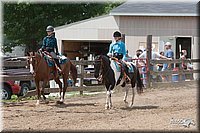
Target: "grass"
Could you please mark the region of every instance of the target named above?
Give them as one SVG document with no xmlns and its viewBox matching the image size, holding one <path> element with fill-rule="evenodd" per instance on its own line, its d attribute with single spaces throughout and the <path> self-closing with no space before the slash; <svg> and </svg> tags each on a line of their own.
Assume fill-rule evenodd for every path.
<svg viewBox="0 0 200 133">
<path fill-rule="evenodd" d="M 74 91 L 76 92 L 67 92 L 65 95 L 66 99 L 68 97 L 84 97 L 95 96 L 99 94 L 100 93 L 87 92 L 83 92 L 83 96 L 82 94 L 81 96 L 79 91 Z M 9 100 L 1 100 L 2 103 L 6 103 L 17 102 L 22 101 L 33 100 L 37 100 L 37 96 L 34 96 L 22 98 L 21 99 L 17 97 L 19 96 L 16 95 L 12 95 L 11 99 Z M 47 96 L 48 100 L 52 101 L 50 100 L 54 101 L 54 100 L 59 98 L 59 94 L 53 95 L 51 95 L 51 94 Z"/>
</svg>

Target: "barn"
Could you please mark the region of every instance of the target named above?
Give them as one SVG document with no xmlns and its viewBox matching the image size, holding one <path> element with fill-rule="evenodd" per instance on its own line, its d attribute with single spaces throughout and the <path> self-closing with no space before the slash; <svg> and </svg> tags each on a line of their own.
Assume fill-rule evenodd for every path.
<svg viewBox="0 0 200 133">
<path fill-rule="evenodd" d="M 175 58 L 179 58 L 179 53 L 181 49 L 186 49 L 188 54 L 187 57 L 190 58 L 198 58 L 198 51 L 199 47 L 197 30 L 198 28 L 198 24 L 197 3 L 193 2 L 138 2 L 128 1 L 112 10 L 109 14 L 85 20 L 70 24 L 68 24 L 55 28 L 56 36 L 58 40 L 59 47 L 59 51 L 74 60 L 77 57 L 87 59 L 96 55 L 101 54 L 106 54 L 108 51 L 109 45 L 113 40 L 112 35 L 114 31 L 119 30 L 123 35 L 125 43 L 130 55 L 134 57 L 136 49 L 142 49 L 146 47 L 146 40 L 147 35 L 153 35 L 152 42 L 153 50 L 159 52 L 164 50 L 164 43 L 168 41 L 172 43 L 172 47 L 175 54 Z"/>
</svg>

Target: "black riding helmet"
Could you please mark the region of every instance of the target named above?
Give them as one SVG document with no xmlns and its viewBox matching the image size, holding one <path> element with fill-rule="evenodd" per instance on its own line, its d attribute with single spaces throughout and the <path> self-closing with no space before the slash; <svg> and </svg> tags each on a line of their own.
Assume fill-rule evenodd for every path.
<svg viewBox="0 0 200 133">
<path fill-rule="evenodd" d="M 113 37 L 121 37 L 121 33 L 119 31 L 115 31 L 113 35 Z"/>
<path fill-rule="evenodd" d="M 47 26 L 46 31 L 49 32 L 53 32 L 54 31 L 54 27 L 52 26 Z"/>
</svg>

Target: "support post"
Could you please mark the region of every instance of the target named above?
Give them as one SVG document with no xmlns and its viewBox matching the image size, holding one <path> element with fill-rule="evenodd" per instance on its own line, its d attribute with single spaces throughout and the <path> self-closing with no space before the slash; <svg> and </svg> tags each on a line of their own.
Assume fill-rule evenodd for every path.
<svg viewBox="0 0 200 133">
<path fill-rule="evenodd" d="M 83 74 L 84 76 L 84 65 L 80 65 L 81 69 L 80 67 L 81 71 L 80 84 L 81 87 L 83 87 L 83 82 L 84 78 Z M 80 95 L 83 95 L 83 91 L 80 91 Z"/>
<path fill-rule="evenodd" d="M 153 54 L 151 54 L 152 52 L 151 48 L 152 50 L 152 35 L 147 35 L 147 50 L 146 48 L 147 56 L 147 88 L 150 88 L 151 86 L 151 77 L 150 73 L 151 69 L 149 68 L 151 68 L 150 64 L 150 60 L 152 59 L 151 55 Z"/>
</svg>

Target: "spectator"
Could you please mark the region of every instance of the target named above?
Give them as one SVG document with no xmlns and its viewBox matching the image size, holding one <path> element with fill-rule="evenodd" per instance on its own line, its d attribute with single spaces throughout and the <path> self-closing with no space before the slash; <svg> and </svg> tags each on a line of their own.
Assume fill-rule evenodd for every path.
<svg viewBox="0 0 200 133">
<path fill-rule="evenodd" d="M 134 57 L 135 60 L 134 61 L 135 64 L 139 70 L 139 71 L 141 75 L 142 78 L 142 67 L 146 65 L 143 63 L 143 60 L 139 60 L 139 56 L 144 52 L 140 49 L 139 48 L 136 52 L 136 55 Z"/>
<path fill-rule="evenodd" d="M 165 45 L 166 50 L 165 57 L 169 58 L 170 59 L 174 59 L 174 52 L 172 50 L 172 44 L 170 42 L 166 42 Z M 162 71 L 171 70 L 175 69 L 174 68 L 174 64 L 173 63 L 169 64 L 168 63 L 164 63 L 163 66 Z M 165 81 L 169 81 L 170 78 L 171 80 L 171 76 L 162 76 L 162 80 Z"/>
<path fill-rule="evenodd" d="M 184 59 L 186 59 L 187 51 L 186 50 L 182 50 L 180 53 L 180 59 L 186 60 Z M 187 70 L 187 64 L 184 63 L 184 61 L 182 61 L 181 68 L 185 70 Z"/>
<path fill-rule="evenodd" d="M 159 54 L 159 53 L 152 51 L 151 54 L 152 52 L 152 57 L 151 55 L 152 59 L 161 59 L 159 58 L 164 59 L 169 59 L 169 60 L 171 59 L 164 56 Z M 147 58 L 147 52 L 145 51 L 138 57 L 141 58 Z M 145 72 L 143 76 L 144 80 L 143 78 L 143 83 L 147 84 L 146 83 L 146 74 Z M 155 69 L 153 65 L 151 64 L 150 68 L 149 69 L 154 71 Z M 155 79 L 157 77 L 153 76 L 152 75 L 152 79 Z M 146 65 L 146 60 L 144 60 L 144 64 Z M 145 71 L 146 73 L 146 70 L 142 70 L 143 73 Z M 142 68 L 145 69 L 146 69 L 146 67 Z"/>
<path fill-rule="evenodd" d="M 158 66 L 158 69 L 156 70 L 161 71 L 163 67 L 163 64 L 161 63 L 156 65 Z M 160 55 L 164 56 L 164 52 L 162 51 L 161 50 Z"/>
</svg>

